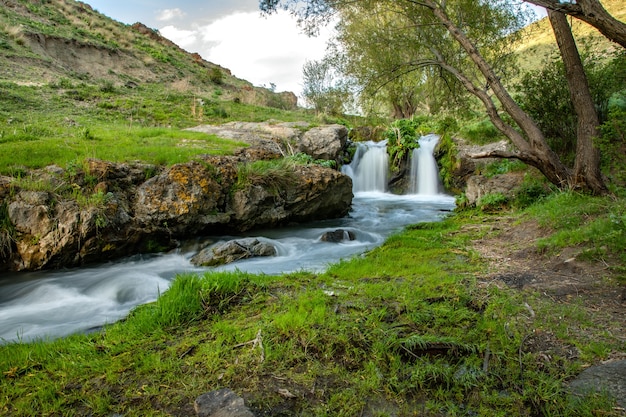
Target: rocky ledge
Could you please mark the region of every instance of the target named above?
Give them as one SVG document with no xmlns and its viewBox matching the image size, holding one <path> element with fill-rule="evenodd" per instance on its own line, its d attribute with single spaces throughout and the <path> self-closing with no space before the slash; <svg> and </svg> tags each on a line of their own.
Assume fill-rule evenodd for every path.
<svg viewBox="0 0 626 417">
<path fill-rule="evenodd" d="M 93 159 L 85 161 L 84 167 L 65 170 L 54 165 L 28 174 L 40 187 L 27 186 L 15 178 L 0 177 L 0 270 L 31 270 L 77 266 L 139 253 L 166 250 L 177 246 L 183 240 L 202 235 L 232 234 L 258 228 L 277 227 L 288 224 L 345 216 L 350 209 L 353 195 L 351 179 L 336 170 L 315 165 L 295 165 L 280 183 L 262 176 L 248 176 L 247 181 L 240 181 L 239 173 L 241 166 L 262 159 L 278 158 L 284 153 L 281 149 L 256 144 L 234 156 L 202 156 L 194 161 L 165 168 L 141 163 L 115 163 Z M 323 141 L 338 153 L 345 143 L 342 127 L 327 127 L 314 132 L 326 131 L 321 139 L 309 139 L 302 147 L 310 146 L 319 150 Z M 328 154 L 328 160 L 338 156 Z M 282 146 L 281 139 L 275 143 Z"/>
</svg>

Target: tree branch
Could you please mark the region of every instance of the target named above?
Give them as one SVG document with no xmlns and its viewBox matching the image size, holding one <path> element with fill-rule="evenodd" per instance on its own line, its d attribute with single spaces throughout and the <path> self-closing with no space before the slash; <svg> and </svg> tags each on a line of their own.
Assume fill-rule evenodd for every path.
<svg viewBox="0 0 626 417">
<path fill-rule="evenodd" d="M 622 47 L 626 48 L 626 24 L 612 16 L 602 5 L 599 0 L 577 0 L 576 4 L 570 3 L 560 3 L 559 0 L 525 0 L 526 2 L 552 10 L 570 15 L 579 19 L 598 29 L 606 38 L 621 45 Z"/>
</svg>

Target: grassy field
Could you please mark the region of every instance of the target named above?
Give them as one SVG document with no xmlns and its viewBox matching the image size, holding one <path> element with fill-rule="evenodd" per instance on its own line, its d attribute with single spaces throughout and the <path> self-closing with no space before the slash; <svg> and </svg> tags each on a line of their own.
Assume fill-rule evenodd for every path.
<svg viewBox="0 0 626 417">
<path fill-rule="evenodd" d="M 497 285 L 491 276 L 491 264 L 473 249 L 472 241 L 484 239 L 502 214 L 513 218 L 513 223 L 540 222 L 550 231 L 536 249 L 548 254 L 575 243 L 592 251 L 585 253 L 589 262 L 623 256 L 626 242 L 625 203 L 568 193 L 558 193 L 526 210 L 489 215 L 476 210 L 458 213 L 439 223 L 416 225 L 390 238 L 384 245 L 360 257 L 334 265 L 322 274 L 301 273 L 279 276 L 253 275 L 245 273 L 208 273 L 204 275 L 180 275 L 157 302 L 136 308 L 126 320 L 93 334 L 29 344 L 11 344 L 0 347 L 0 412 L 13 416 L 47 415 L 140 416 L 188 415 L 195 398 L 205 392 L 228 386 L 244 397 L 249 408 L 266 415 L 353 416 L 544 415 L 575 416 L 619 415 L 611 399 L 600 394 L 582 398 L 566 394 L 566 382 L 587 366 L 626 349 L 625 341 L 594 321 L 594 312 L 580 299 L 558 302 L 537 290 L 520 291 Z M 546 352 L 524 348 L 539 334 L 551 334 L 563 349 Z M 597 233 L 616 221 L 620 222 L 611 235 Z M 607 275 L 605 286 L 619 285 Z M 575 348 L 578 354 L 571 358 L 565 353 Z M 616 267 L 615 277 L 625 272 Z"/>
</svg>

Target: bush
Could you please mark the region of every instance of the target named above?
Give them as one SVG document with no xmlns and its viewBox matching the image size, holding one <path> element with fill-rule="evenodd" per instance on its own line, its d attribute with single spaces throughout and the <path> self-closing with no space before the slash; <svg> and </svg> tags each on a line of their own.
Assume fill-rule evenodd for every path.
<svg viewBox="0 0 626 417">
<path fill-rule="evenodd" d="M 508 197 L 501 193 L 491 193 L 493 194 L 488 194 L 482 197 L 478 200 L 476 205 L 484 212 L 494 212 L 499 211 L 505 209 L 509 207 L 510 202 Z"/>
<path fill-rule="evenodd" d="M 464 126 L 460 132 L 460 136 L 473 143 L 481 145 L 496 142 L 504 138 L 503 136 L 489 120 L 484 120 Z"/>
</svg>

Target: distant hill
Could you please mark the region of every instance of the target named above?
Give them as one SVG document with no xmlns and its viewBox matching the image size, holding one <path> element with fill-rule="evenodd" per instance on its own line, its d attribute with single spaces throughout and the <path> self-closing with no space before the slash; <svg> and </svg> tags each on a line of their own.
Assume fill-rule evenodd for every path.
<svg viewBox="0 0 626 417">
<path fill-rule="evenodd" d="M 516 50 L 519 57 L 519 69 L 525 71 L 541 68 L 548 61 L 558 53 L 558 49 L 548 17 L 546 17 L 526 27 L 523 32 L 523 40 Z M 608 57 L 612 52 L 622 49 L 619 45 L 608 40 L 596 29 L 586 23 L 574 18 L 569 18 L 581 53 L 593 53 L 600 57 Z M 626 21 L 626 0 L 603 0 L 602 3 L 606 10 L 619 20 Z"/>
<path fill-rule="evenodd" d="M 292 93 L 276 93 L 232 76 L 230 70 L 205 60 L 199 55 L 185 51 L 153 30 L 140 23 L 125 25 L 94 10 L 87 4 L 73 0 L 0 0 L 0 80 L 26 85 L 42 85 L 63 79 L 97 84 L 104 82 L 130 86 L 146 83 L 157 83 L 174 88 L 179 91 L 198 91 L 208 95 L 217 90 L 223 100 L 235 99 L 247 104 L 293 109 L 297 108 L 297 97 Z"/>
</svg>

